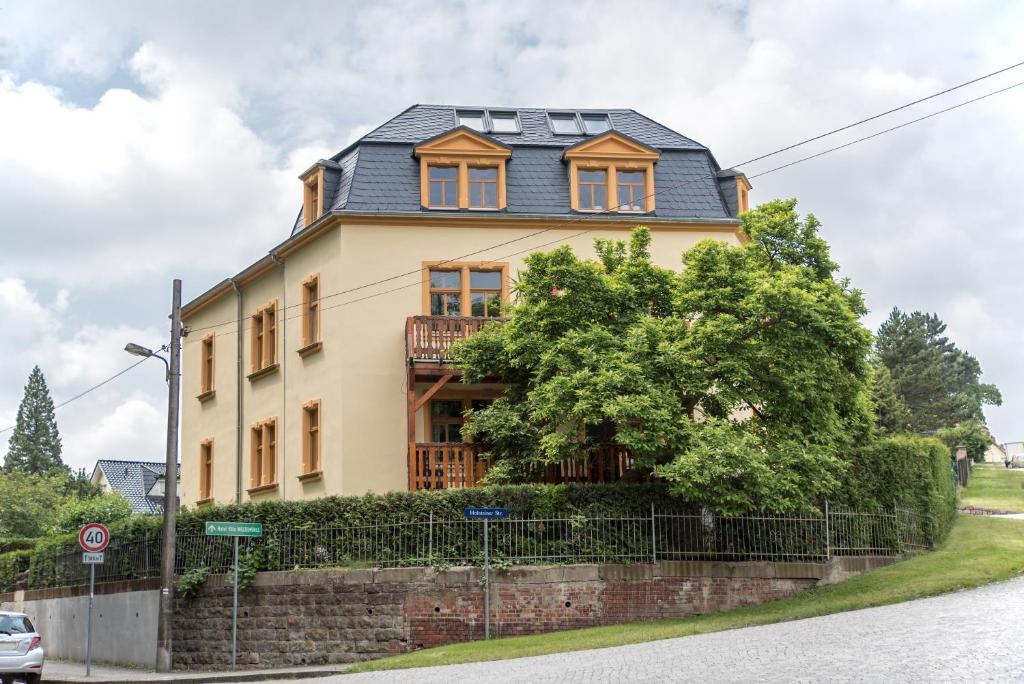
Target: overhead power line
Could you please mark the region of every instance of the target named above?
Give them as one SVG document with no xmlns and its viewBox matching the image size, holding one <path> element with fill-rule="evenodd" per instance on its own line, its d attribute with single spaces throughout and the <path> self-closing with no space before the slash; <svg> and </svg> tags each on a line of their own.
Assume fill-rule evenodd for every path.
<svg viewBox="0 0 1024 684">
<path fill-rule="evenodd" d="M 951 106 L 872 134 L 752 175 L 747 178 L 758 178 L 895 131 L 1024 85 L 1022 81 Z M 847 130 L 861 123 L 877 119 L 887 113 L 898 111 L 912 105 L 945 93 L 1024 64 L 1021 63 L 945 90 L 930 96 L 832 131 L 786 147 L 772 153 L 734 165 L 740 166 L 761 160 L 811 141 L 819 140 L 832 133 Z M 482 248 L 468 254 L 438 262 L 432 268 L 545 233 L 558 228 L 592 219 L 597 214 L 609 213 L 605 210 L 569 219 L 526 235 Z M 420 281 L 416 281 L 336 304 L 321 307 L 322 312 L 421 285 Z M 404 277 L 422 273 L 423 267 L 321 297 L 321 301 L 392 281 Z M 552 244 L 565 242 L 598 229 L 590 228 L 574 235 L 557 239 L 553 241 L 532 246 L 524 250 L 505 255 L 494 257 L 491 261 L 500 260 Z M 238 320 L 230 320 L 190 329 L 190 333 L 236 324 Z M 663 186 L 660 192 L 681 187 L 696 180 L 691 179 L 672 186 Z M 285 316 L 282 321 L 292 320 L 302 315 Z M 284 307 L 280 311 L 302 306 L 297 304 Z M 236 334 L 235 329 L 220 333 L 225 335 Z"/>
<path fill-rule="evenodd" d="M 128 372 L 147 360 L 148 357 L 140 360 L 127 367 L 93 386 L 66 400 L 55 406 L 54 411 L 58 410 L 96 390 Z M 13 430 L 17 425 L 13 425 L 6 428 L 0 429 L 0 434 Z"/>
</svg>

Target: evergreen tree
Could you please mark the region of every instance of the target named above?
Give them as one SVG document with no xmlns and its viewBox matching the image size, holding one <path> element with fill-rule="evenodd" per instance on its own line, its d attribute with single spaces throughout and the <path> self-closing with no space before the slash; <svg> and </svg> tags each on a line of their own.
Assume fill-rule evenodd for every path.
<svg viewBox="0 0 1024 684">
<path fill-rule="evenodd" d="M 36 365 L 31 372 L 26 386 L 24 396 L 18 410 L 15 429 L 9 440 L 9 448 L 3 468 L 8 473 L 21 473 L 37 475 L 51 475 L 68 472 L 61 458 L 61 442 L 54 414 L 54 405 L 42 372 Z"/>
<path fill-rule="evenodd" d="M 909 428 L 917 432 L 934 431 L 955 426 L 965 421 L 984 423 L 983 405 L 1000 405 L 1001 397 L 995 385 L 980 383 L 982 369 L 977 359 L 961 350 L 945 336 L 946 325 L 937 315 L 915 312 L 909 315 L 895 308 L 880 328 L 874 345 L 877 358 L 889 371 L 898 396 L 904 401 L 910 412 Z"/>
<path fill-rule="evenodd" d="M 891 374 L 885 365 L 875 360 L 872 365 L 871 392 L 871 397 L 875 412 L 876 426 L 880 434 L 885 435 L 907 432 L 910 420 L 910 412 L 906 404 L 898 394 Z"/>
</svg>

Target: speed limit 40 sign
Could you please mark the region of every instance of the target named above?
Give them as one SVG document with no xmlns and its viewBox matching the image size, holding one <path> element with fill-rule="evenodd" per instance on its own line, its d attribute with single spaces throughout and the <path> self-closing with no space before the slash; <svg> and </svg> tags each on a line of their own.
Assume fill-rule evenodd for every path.
<svg viewBox="0 0 1024 684">
<path fill-rule="evenodd" d="M 79 537 L 79 542 L 82 549 L 87 552 L 96 553 L 104 550 L 108 545 L 110 538 L 109 531 L 103 524 L 97 523 L 88 523 L 80 530 Z"/>
</svg>

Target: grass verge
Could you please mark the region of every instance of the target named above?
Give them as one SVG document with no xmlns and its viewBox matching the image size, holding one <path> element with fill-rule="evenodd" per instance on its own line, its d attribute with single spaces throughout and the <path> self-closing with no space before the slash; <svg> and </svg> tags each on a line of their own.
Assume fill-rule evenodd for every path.
<svg viewBox="0 0 1024 684">
<path fill-rule="evenodd" d="M 358 664 L 346 671 L 354 672 L 432 666 L 523 657 L 621 645 L 779 622 L 904 601 L 977 586 L 1024 574 L 1024 521 L 960 515 L 946 543 L 935 550 L 919 554 L 891 566 L 868 572 L 836 585 L 813 588 L 792 598 L 716 614 L 653 622 L 643 622 L 451 645 Z"/>
<path fill-rule="evenodd" d="M 1008 470 L 1000 464 L 975 464 L 971 472 L 968 487 L 963 490 L 961 498 L 961 505 L 990 510 L 1024 513 L 1024 473 L 1020 470 Z"/>
</svg>

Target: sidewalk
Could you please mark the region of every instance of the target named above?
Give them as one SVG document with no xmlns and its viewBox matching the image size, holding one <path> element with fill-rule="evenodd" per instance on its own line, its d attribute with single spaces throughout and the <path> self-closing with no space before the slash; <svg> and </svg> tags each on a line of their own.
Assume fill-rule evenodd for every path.
<svg viewBox="0 0 1024 684">
<path fill-rule="evenodd" d="M 310 666 L 290 668 L 227 671 L 222 672 L 180 671 L 169 673 L 158 673 L 142 669 L 136 669 L 105 665 L 92 665 L 90 678 L 85 677 L 85 663 L 49 660 L 44 665 L 43 684 L 81 683 L 98 684 L 148 684 L 154 682 L 194 683 L 198 684 L 208 682 L 246 682 L 276 680 L 301 679 L 332 676 L 342 673 L 346 666 Z"/>
</svg>

